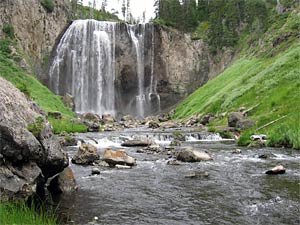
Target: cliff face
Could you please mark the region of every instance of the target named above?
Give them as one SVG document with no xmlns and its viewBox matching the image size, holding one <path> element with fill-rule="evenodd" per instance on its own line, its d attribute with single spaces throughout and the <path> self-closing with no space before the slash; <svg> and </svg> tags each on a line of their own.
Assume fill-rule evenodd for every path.
<svg viewBox="0 0 300 225">
<path fill-rule="evenodd" d="M 215 62 L 209 52 L 207 44 L 200 40 L 192 40 L 190 35 L 184 34 L 174 30 L 168 30 L 158 26 L 156 26 L 156 59 L 155 70 L 159 78 L 158 87 L 158 91 L 162 97 L 163 104 L 167 107 L 177 103 L 195 90 L 200 86 L 204 85 L 208 80 L 213 78 L 222 72 L 228 65 L 231 62 L 233 54 L 228 51 L 223 54 L 218 56 L 221 59 L 217 62 Z"/>
<path fill-rule="evenodd" d="M 53 1 L 55 5 L 53 12 L 47 12 L 41 4 L 39 0 L 2 0 L 0 3 L 0 38 L 4 36 L 1 25 L 7 24 L 11 24 L 14 29 L 16 38 L 20 47 L 24 52 L 27 62 L 36 74 L 43 75 L 42 64 L 46 63 L 58 37 L 67 25 L 70 11 L 70 1 L 66 0 L 57 0 Z"/>
</svg>

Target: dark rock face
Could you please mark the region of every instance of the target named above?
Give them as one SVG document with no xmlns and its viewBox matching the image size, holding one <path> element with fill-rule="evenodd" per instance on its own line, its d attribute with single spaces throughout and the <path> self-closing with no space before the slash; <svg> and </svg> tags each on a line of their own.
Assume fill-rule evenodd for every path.
<svg viewBox="0 0 300 225">
<path fill-rule="evenodd" d="M 51 125 L 46 120 L 44 115 L 40 114 L 41 110 L 34 104 L 28 101 L 25 96 L 4 79 L 0 78 L 0 167 L 0 182 L 1 200 L 9 199 L 13 197 L 27 197 L 35 193 L 38 188 L 43 186 L 46 180 L 50 177 L 62 171 L 68 164 L 68 158 L 62 149 L 57 138 L 53 135 Z M 37 118 L 43 118 L 42 128 L 36 136 L 28 130 L 28 125 L 35 122 Z"/>
</svg>

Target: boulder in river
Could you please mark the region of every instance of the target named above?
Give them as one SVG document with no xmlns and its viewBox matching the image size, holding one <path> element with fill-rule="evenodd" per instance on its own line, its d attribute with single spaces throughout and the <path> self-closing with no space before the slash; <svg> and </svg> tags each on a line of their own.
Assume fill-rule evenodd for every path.
<svg viewBox="0 0 300 225">
<path fill-rule="evenodd" d="M 127 140 L 121 144 L 121 146 L 128 147 L 145 147 L 150 145 L 153 144 L 153 141 L 149 140 L 151 139 L 145 138 L 133 138 L 135 139 Z"/>
<path fill-rule="evenodd" d="M 263 159 L 275 158 L 277 156 L 271 153 L 264 153 L 260 155 L 259 154 L 258 158 Z"/>
<path fill-rule="evenodd" d="M 278 165 L 276 166 L 270 170 L 266 171 L 266 174 L 272 175 L 283 174 L 287 171 L 286 170 L 282 165 Z"/>
<path fill-rule="evenodd" d="M 136 165 L 136 161 L 133 157 L 129 156 L 128 155 L 125 151 L 121 150 L 117 150 L 117 151 L 109 149 L 106 149 L 103 156 L 102 160 L 106 162 L 111 166 L 121 165 L 132 166 Z"/>
<path fill-rule="evenodd" d="M 51 193 L 59 194 L 60 193 L 65 193 L 75 191 L 78 189 L 73 171 L 72 170 L 70 167 L 67 167 L 60 173 L 52 179 L 48 188 Z"/>
<path fill-rule="evenodd" d="M 194 162 L 205 161 L 212 160 L 212 158 L 208 153 L 199 151 L 197 150 L 189 149 L 190 148 L 180 151 L 178 155 L 177 156 L 177 160 L 179 160 L 185 162 Z"/>
<path fill-rule="evenodd" d="M 113 117 L 111 114 L 104 114 L 103 116 L 102 114 L 102 118 L 105 124 L 106 123 L 114 123 L 115 121 L 114 115 Z"/>
<path fill-rule="evenodd" d="M 94 175 L 99 175 L 101 172 L 99 168 L 95 167 L 93 168 L 92 169 L 91 174 Z"/>
<path fill-rule="evenodd" d="M 72 163 L 76 164 L 85 165 L 91 165 L 96 161 L 100 159 L 100 155 L 98 154 L 97 149 L 96 147 L 90 144 L 82 144 L 79 148 L 77 153 L 72 159 Z"/>
</svg>

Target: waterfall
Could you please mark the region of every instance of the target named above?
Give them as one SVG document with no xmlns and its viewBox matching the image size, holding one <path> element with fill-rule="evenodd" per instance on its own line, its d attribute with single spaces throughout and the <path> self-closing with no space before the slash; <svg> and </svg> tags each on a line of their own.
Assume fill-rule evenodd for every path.
<svg viewBox="0 0 300 225">
<path fill-rule="evenodd" d="M 61 95 L 68 93 L 74 96 L 75 106 L 75 111 L 81 114 L 87 112 L 95 113 L 100 115 L 107 114 L 117 115 L 118 113 L 122 114 L 130 112 L 132 114 L 139 117 L 143 117 L 153 113 L 152 107 L 153 95 L 155 99 L 156 108 L 160 109 L 160 98 L 156 90 L 157 82 L 154 70 L 154 51 L 155 45 L 153 24 L 145 24 L 133 25 L 111 22 L 91 20 L 77 20 L 72 23 L 63 36 L 56 48 L 54 57 L 49 72 L 49 86 L 56 94 Z M 133 61 L 135 65 L 129 65 L 133 68 L 132 73 L 136 73 L 137 80 L 131 81 L 137 89 L 132 92 L 123 94 L 122 98 L 125 103 L 119 104 L 120 99 L 117 94 L 121 92 L 118 88 L 122 79 L 119 78 L 126 75 L 120 74 L 122 70 L 118 67 L 122 58 L 120 57 L 130 57 Z M 126 102 L 134 102 L 130 110 L 126 111 L 122 108 Z M 152 68 L 146 74 L 145 70 L 146 67 Z M 133 53 L 127 49 L 121 49 L 131 47 Z M 129 43 L 125 47 L 121 43 Z M 126 52 L 126 55 L 119 52 Z M 126 28 L 121 30 L 121 26 Z M 126 32 L 127 36 L 123 34 Z"/>
</svg>

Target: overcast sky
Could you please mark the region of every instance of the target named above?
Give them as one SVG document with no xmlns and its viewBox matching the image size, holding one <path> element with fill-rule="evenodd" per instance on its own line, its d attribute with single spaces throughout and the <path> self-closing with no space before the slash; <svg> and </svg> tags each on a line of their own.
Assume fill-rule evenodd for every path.
<svg viewBox="0 0 300 225">
<path fill-rule="evenodd" d="M 143 13 L 145 10 L 146 14 L 146 19 L 149 20 L 150 18 L 154 18 L 154 0 L 130 0 L 130 4 L 131 12 L 134 18 L 142 18 Z M 119 18 L 123 19 L 122 12 L 121 13 L 122 4 L 123 0 L 107 0 L 107 5 L 108 3 L 107 9 L 108 11 L 112 11 L 112 9 L 119 12 L 118 17 L 119 15 Z M 101 8 L 102 2 L 102 0 L 96 0 L 96 4 L 98 8 Z M 93 0 L 83 0 L 84 4 L 88 5 L 89 2 L 93 3 Z"/>
</svg>

